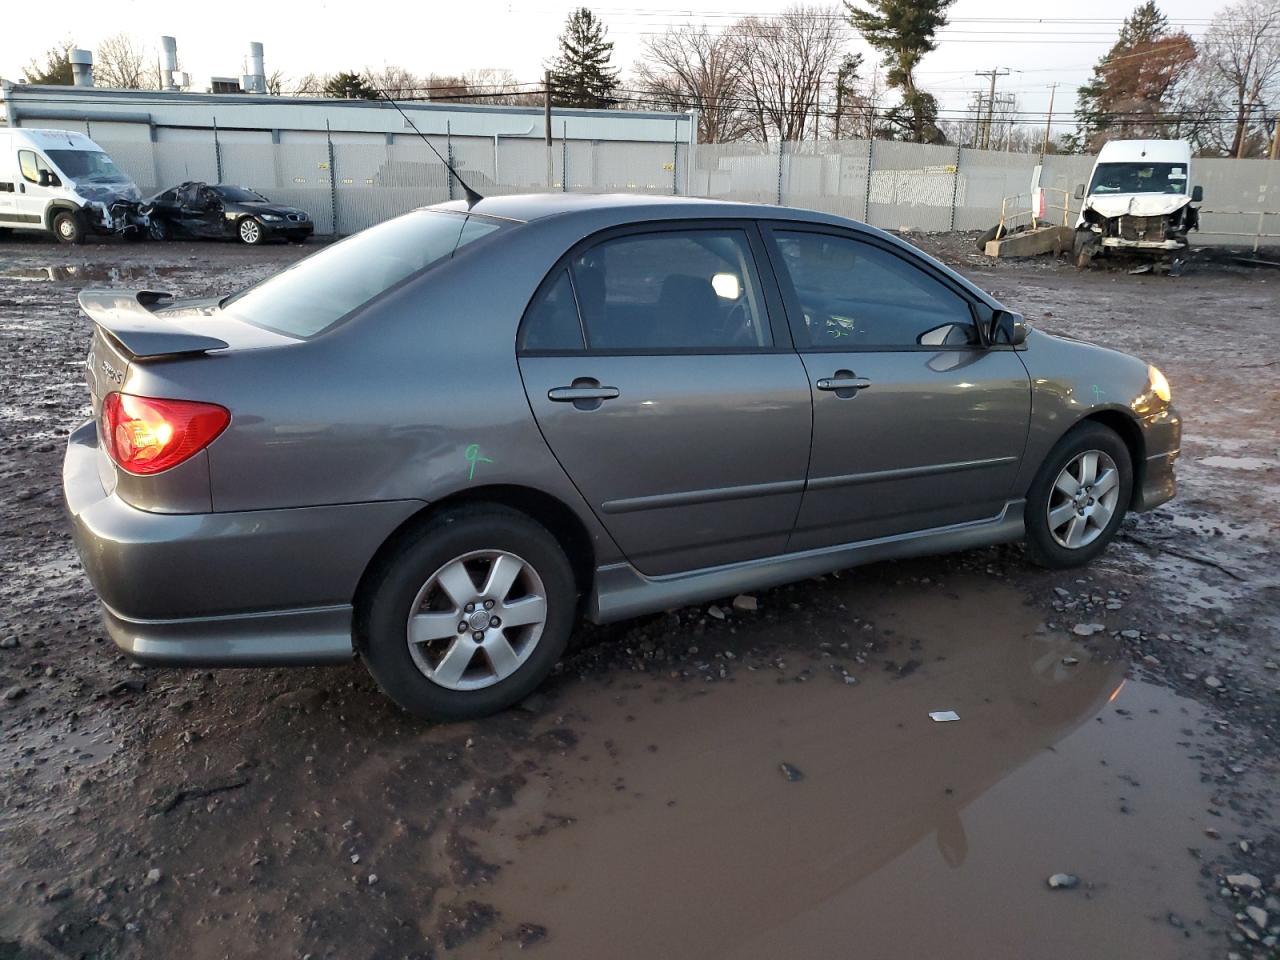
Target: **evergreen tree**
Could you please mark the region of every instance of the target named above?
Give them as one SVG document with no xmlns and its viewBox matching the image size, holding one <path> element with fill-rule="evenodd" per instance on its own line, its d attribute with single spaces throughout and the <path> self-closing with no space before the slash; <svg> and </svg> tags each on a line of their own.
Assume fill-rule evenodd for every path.
<svg viewBox="0 0 1280 960">
<path fill-rule="evenodd" d="M 330 77 L 324 82 L 323 95 L 327 97 L 346 99 L 363 99 L 374 100 L 381 99 L 381 94 L 364 76 L 356 72 L 344 71 Z"/>
<path fill-rule="evenodd" d="M 1161 138 L 1168 135 L 1167 101 L 1174 87 L 1186 73 L 1197 55 L 1194 44 L 1186 32 L 1170 30 L 1168 19 L 1152 0 L 1146 0 L 1131 13 L 1122 26 L 1116 43 L 1095 66 L 1090 80 L 1079 89 L 1076 113 L 1078 130 L 1071 143 L 1080 150 L 1095 151 L 1110 139 L 1141 138 Z"/>
<path fill-rule="evenodd" d="M 43 63 L 33 58 L 24 69 L 23 78 L 27 83 L 50 85 L 73 85 L 73 69 L 68 56 L 73 44 L 68 40 L 46 51 Z"/>
<path fill-rule="evenodd" d="M 869 6 L 865 10 L 849 0 L 844 0 L 850 22 L 861 34 L 869 45 L 881 53 L 888 84 L 900 90 L 903 102 L 889 113 L 888 124 L 904 139 L 919 142 L 937 142 L 942 139 L 936 124 L 937 106 L 935 98 L 917 87 L 914 72 L 921 59 L 936 48 L 935 32 L 947 24 L 947 10 L 956 0 L 861 0 Z"/>
<path fill-rule="evenodd" d="M 552 100 L 555 105 L 577 107 L 606 108 L 615 104 L 614 94 L 618 85 L 618 71 L 610 65 L 613 43 L 607 40 L 607 28 L 590 9 L 583 7 L 571 12 L 559 40 L 559 53 L 549 65 Z"/>
</svg>

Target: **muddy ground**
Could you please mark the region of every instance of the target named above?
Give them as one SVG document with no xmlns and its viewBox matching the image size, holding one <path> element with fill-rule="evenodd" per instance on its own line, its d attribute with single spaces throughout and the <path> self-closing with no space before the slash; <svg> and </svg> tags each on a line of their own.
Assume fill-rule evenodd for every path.
<svg viewBox="0 0 1280 960">
<path fill-rule="evenodd" d="M 1280 520 L 1280 273 L 1197 256 L 1179 279 L 1098 268 L 1082 274 L 1060 261 L 994 262 L 972 253 L 971 238 L 913 237 L 1044 327 L 1135 352 L 1165 369 L 1186 424 L 1177 501 L 1126 521 L 1120 540 L 1087 570 L 1051 574 L 1028 566 L 1018 546 L 867 567 L 754 595 L 661 615 L 605 628 L 583 628 L 553 681 L 520 708 L 480 723 L 433 727 L 405 719 L 377 691 L 361 667 L 214 672 L 134 667 L 106 640 L 62 517 L 58 479 L 65 434 L 86 415 L 82 369 L 89 328 L 74 304 L 79 287 L 107 282 L 197 294 L 241 287 L 301 255 L 294 247 L 0 243 L 0 891 L 0 958 L 129 957 L 715 957 L 1179 958 L 1276 956 L 1280 919 L 1280 833 L 1277 829 L 1280 573 L 1274 542 Z"/>
</svg>

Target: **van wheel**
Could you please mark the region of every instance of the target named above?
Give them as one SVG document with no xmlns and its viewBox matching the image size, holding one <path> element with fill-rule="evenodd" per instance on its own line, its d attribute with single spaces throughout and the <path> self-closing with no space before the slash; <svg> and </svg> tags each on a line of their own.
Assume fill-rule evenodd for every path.
<svg viewBox="0 0 1280 960">
<path fill-rule="evenodd" d="M 524 699 L 544 680 L 562 654 L 575 620 L 577 594 L 573 574 L 565 554 L 549 531 L 525 515 L 503 506 L 460 507 L 432 518 L 378 566 L 357 608 L 356 633 L 358 649 L 375 681 L 398 705 L 415 716 L 444 721 L 472 719 L 495 713 Z"/>
<path fill-rule="evenodd" d="M 82 218 L 78 211 L 61 210 L 55 215 L 52 222 L 52 231 L 59 242 L 67 244 L 79 244 L 84 241 L 85 231 Z"/>
<path fill-rule="evenodd" d="M 1038 565 L 1053 569 L 1081 566 L 1100 554 L 1117 532 L 1131 499 L 1133 484 L 1132 459 L 1124 442 L 1112 429 L 1088 420 L 1069 431 L 1050 452 L 1033 481 L 1027 497 L 1025 521 L 1028 556 Z"/>
<path fill-rule="evenodd" d="M 238 223 L 237 234 L 242 243 L 249 245 L 257 245 L 262 242 L 264 235 L 264 230 L 257 220 L 251 217 L 246 217 Z"/>
</svg>

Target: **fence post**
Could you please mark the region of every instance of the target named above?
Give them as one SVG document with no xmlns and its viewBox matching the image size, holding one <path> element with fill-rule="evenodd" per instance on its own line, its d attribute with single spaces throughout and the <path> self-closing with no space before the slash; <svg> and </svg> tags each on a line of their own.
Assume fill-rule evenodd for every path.
<svg viewBox="0 0 1280 960">
<path fill-rule="evenodd" d="M 864 189 L 864 203 L 863 222 L 870 224 L 870 194 L 872 183 L 872 173 L 874 150 L 874 136 L 869 136 L 868 143 L 866 173 Z"/>
<path fill-rule="evenodd" d="M 221 183 L 223 179 L 223 171 L 220 144 L 216 120 L 216 116 L 213 117 L 213 131 L 216 173 L 218 182 Z"/>
<path fill-rule="evenodd" d="M 454 160 L 451 137 L 451 121 L 446 120 L 446 156 L 448 161 L 447 166 L 448 199 L 452 201 L 454 198 L 454 178 L 453 174 Z"/>
<path fill-rule="evenodd" d="M 568 192 L 568 184 L 569 174 L 567 148 L 567 120 L 562 120 L 562 192 Z"/>
<path fill-rule="evenodd" d="M 688 110 L 690 129 L 686 157 L 686 177 L 685 186 L 687 195 L 693 195 L 692 173 L 694 169 L 694 157 L 697 140 L 698 120 L 698 110 Z"/>
<path fill-rule="evenodd" d="M 674 120 L 673 125 L 672 156 L 672 178 L 671 191 L 673 196 L 678 194 L 678 157 L 679 135 L 679 120 Z"/>
<path fill-rule="evenodd" d="M 330 182 L 330 194 L 332 223 L 334 236 L 339 233 L 338 216 L 336 193 L 337 182 L 335 164 L 335 157 L 329 122 L 326 119 L 326 136 L 328 163 Z"/>
<path fill-rule="evenodd" d="M 957 143 L 956 150 L 955 168 L 953 174 L 953 193 L 951 201 L 951 206 L 949 228 L 949 232 L 955 232 L 956 209 L 958 196 L 958 187 L 960 175 L 960 167 L 962 147 Z"/>
<path fill-rule="evenodd" d="M 777 179 L 776 190 L 776 205 L 782 206 L 783 190 L 783 159 L 785 148 L 785 140 L 780 138 L 779 142 L 778 151 Z"/>
</svg>

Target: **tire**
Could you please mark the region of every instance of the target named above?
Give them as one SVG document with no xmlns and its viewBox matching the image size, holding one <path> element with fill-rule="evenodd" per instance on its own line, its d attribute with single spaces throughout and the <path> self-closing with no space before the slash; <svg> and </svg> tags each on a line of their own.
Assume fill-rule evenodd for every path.
<svg viewBox="0 0 1280 960">
<path fill-rule="evenodd" d="M 985 232 L 979 238 L 977 242 L 977 248 L 979 252 L 985 254 L 986 250 L 986 244 L 991 241 L 998 239 L 1004 235 L 998 224 Z"/>
<path fill-rule="evenodd" d="M 1032 483 L 1027 498 L 1025 519 L 1027 554 L 1039 566 L 1054 569 L 1077 567 L 1089 562 L 1102 552 L 1118 530 L 1131 499 L 1133 487 L 1133 464 L 1128 448 L 1116 432 L 1097 422 L 1085 422 L 1076 426 L 1061 439 L 1046 458 Z M 1097 490 L 1105 481 L 1108 470 L 1115 470 L 1115 482 L 1100 494 Z M 1094 464 L 1091 484 L 1080 484 L 1089 477 L 1087 463 L 1091 456 Z"/>
<path fill-rule="evenodd" d="M 170 236 L 168 225 L 162 220 L 154 217 L 149 220 L 148 233 L 149 238 L 154 241 L 161 242 L 168 240 Z"/>
<path fill-rule="evenodd" d="M 51 225 L 54 236 L 59 242 L 67 244 L 78 244 L 83 243 L 85 236 L 85 230 L 83 220 L 78 211 L 61 210 L 53 217 Z"/>
<path fill-rule="evenodd" d="M 254 217 L 246 217 L 237 222 L 237 237 L 244 245 L 260 245 L 265 238 L 265 229 Z"/>
<path fill-rule="evenodd" d="M 577 614 L 577 592 L 573 573 L 561 546 L 547 529 L 519 511 L 496 505 L 459 507 L 429 519 L 379 564 L 357 604 L 356 644 L 375 681 L 388 696 L 411 715 L 439 721 L 474 719 L 492 714 L 523 700 L 544 680 L 563 653 Z M 508 591 L 483 589 L 496 569 L 501 577 L 514 576 Z M 501 623 L 504 611 L 518 611 L 507 618 L 525 621 L 515 626 Z M 411 620 L 415 625 L 422 642 L 410 642 Z M 542 620 L 537 622 L 540 595 Z"/>
<path fill-rule="evenodd" d="M 1077 229 L 1073 237 L 1072 252 L 1074 261 L 1078 269 L 1086 269 L 1092 261 L 1096 243 L 1092 229 Z"/>
</svg>

